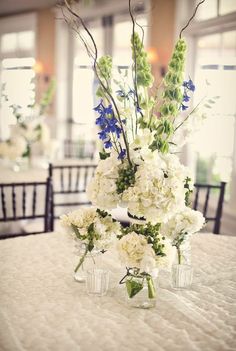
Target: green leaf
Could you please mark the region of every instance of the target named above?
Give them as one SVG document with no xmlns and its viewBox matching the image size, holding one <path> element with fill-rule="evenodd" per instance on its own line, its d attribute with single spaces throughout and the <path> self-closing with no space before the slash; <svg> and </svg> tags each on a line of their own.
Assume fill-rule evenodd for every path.
<svg viewBox="0 0 236 351">
<path fill-rule="evenodd" d="M 143 284 L 138 282 L 134 280 L 126 280 L 126 284 L 127 292 L 129 297 L 132 298 L 143 289 Z"/>
<path fill-rule="evenodd" d="M 80 233 L 77 227 L 73 224 L 71 224 L 73 230 L 77 238 L 80 239 L 81 238 Z"/>
</svg>

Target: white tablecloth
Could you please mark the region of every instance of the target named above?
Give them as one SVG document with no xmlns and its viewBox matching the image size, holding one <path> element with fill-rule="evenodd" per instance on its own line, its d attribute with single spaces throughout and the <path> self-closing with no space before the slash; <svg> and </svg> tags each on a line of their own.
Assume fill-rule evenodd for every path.
<svg viewBox="0 0 236 351">
<path fill-rule="evenodd" d="M 236 237 L 219 236 L 210 234 L 199 234 L 194 237 L 192 243 L 195 278 L 191 291 L 174 291 L 166 281 L 161 278 L 156 309 L 142 310 L 128 308 L 120 298 L 119 289 L 115 285 L 106 297 L 97 298 L 86 295 L 84 284 L 75 283 L 72 276 L 73 264 L 72 242 L 62 234 L 51 233 L 0 241 L 0 351 L 15 351 L 19 350 L 32 351 L 109 351 L 117 350 L 138 351 L 171 351 L 176 350 L 223 351 L 236 349 Z M 114 271 L 119 269 L 112 254 L 105 254 L 104 261 Z"/>
</svg>

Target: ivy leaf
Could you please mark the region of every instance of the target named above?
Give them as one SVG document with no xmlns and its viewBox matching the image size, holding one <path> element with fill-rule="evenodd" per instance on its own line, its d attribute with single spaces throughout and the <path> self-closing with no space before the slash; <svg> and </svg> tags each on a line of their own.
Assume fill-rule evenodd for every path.
<svg viewBox="0 0 236 351">
<path fill-rule="evenodd" d="M 135 281 L 136 280 L 127 280 L 126 283 L 127 292 L 129 297 L 132 298 L 140 291 L 143 289 L 143 284 Z"/>
</svg>

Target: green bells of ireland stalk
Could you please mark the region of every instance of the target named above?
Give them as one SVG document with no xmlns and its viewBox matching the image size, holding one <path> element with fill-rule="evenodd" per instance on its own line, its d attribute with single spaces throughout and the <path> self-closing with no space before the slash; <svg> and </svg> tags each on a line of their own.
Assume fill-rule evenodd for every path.
<svg viewBox="0 0 236 351">
<path fill-rule="evenodd" d="M 104 85 L 106 87 L 107 91 L 111 92 L 111 87 L 110 89 L 109 83 L 111 79 L 112 75 L 112 58 L 108 55 L 103 55 L 99 60 L 97 64 L 98 70 L 98 75 L 101 81 Z M 99 97 L 106 97 L 106 92 L 102 86 L 103 85 L 100 85 L 97 90 L 96 95 Z"/>
<path fill-rule="evenodd" d="M 147 54 L 145 50 L 142 42 L 139 37 L 139 35 L 135 32 L 133 36 L 131 37 L 132 57 L 136 64 L 137 80 L 137 87 L 141 86 L 147 88 L 152 86 L 154 79 L 151 72 L 151 66 L 147 58 Z"/>
<path fill-rule="evenodd" d="M 163 81 L 164 86 L 162 96 L 162 103 L 160 107 L 159 113 L 160 115 L 159 122 L 156 127 L 155 140 L 151 146 L 152 150 L 158 149 L 163 153 L 167 153 L 169 150 L 169 138 L 173 135 L 174 131 L 174 122 L 180 111 L 181 104 L 183 99 L 183 90 L 182 86 L 183 82 L 183 73 L 184 69 L 186 48 L 186 44 L 184 39 L 179 39 L 177 42 L 169 64 L 168 66 L 168 70 Z"/>
</svg>

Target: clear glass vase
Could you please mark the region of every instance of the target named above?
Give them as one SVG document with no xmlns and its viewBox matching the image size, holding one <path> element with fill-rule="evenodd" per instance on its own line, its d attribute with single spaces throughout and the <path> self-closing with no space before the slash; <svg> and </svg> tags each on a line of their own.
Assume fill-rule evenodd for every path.
<svg viewBox="0 0 236 351">
<path fill-rule="evenodd" d="M 172 287 L 176 289 L 185 289 L 190 288 L 191 285 L 193 280 L 193 270 L 192 266 L 185 264 L 175 264 L 172 266 L 171 279 L 172 283 Z"/>
<path fill-rule="evenodd" d="M 101 251 L 95 249 L 94 248 L 92 252 L 89 252 L 84 256 L 86 250 L 86 246 L 84 244 L 80 243 L 75 245 L 75 254 L 77 257 L 74 272 L 74 279 L 75 281 L 80 283 L 84 283 L 86 280 L 87 271 L 99 266 L 101 262 L 101 258 L 102 254 Z M 81 258 L 83 258 L 83 262 L 81 264 L 77 270 L 77 268 L 80 262 Z"/>
<path fill-rule="evenodd" d="M 89 295 L 98 296 L 103 296 L 107 293 L 109 285 L 109 271 L 106 270 L 93 268 L 94 269 L 88 270 L 87 269 L 86 276 L 86 286 L 87 292 Z"/>
<path fill-rule="evenodd" d="M 158 275 L 156 270 L 150 274 L 144 273 L 146 272 L 136 274 L 134 270 L 131 275 L 125 278 L 126 292 L 126 302 L 128 306 L 138 308 L 147 309 L 152 308 L 156 306 L 157 286 L 157 279 Z"/>
<path fill-rule="evenodd" d="M 190 239 L 186 239 L 188 240 L 184 240 L 183 242 L 176 251 L 176 256 L 175 263 L 178 264 L 182 264 L 191 265 L 191 244 Z"/>
</svg>

